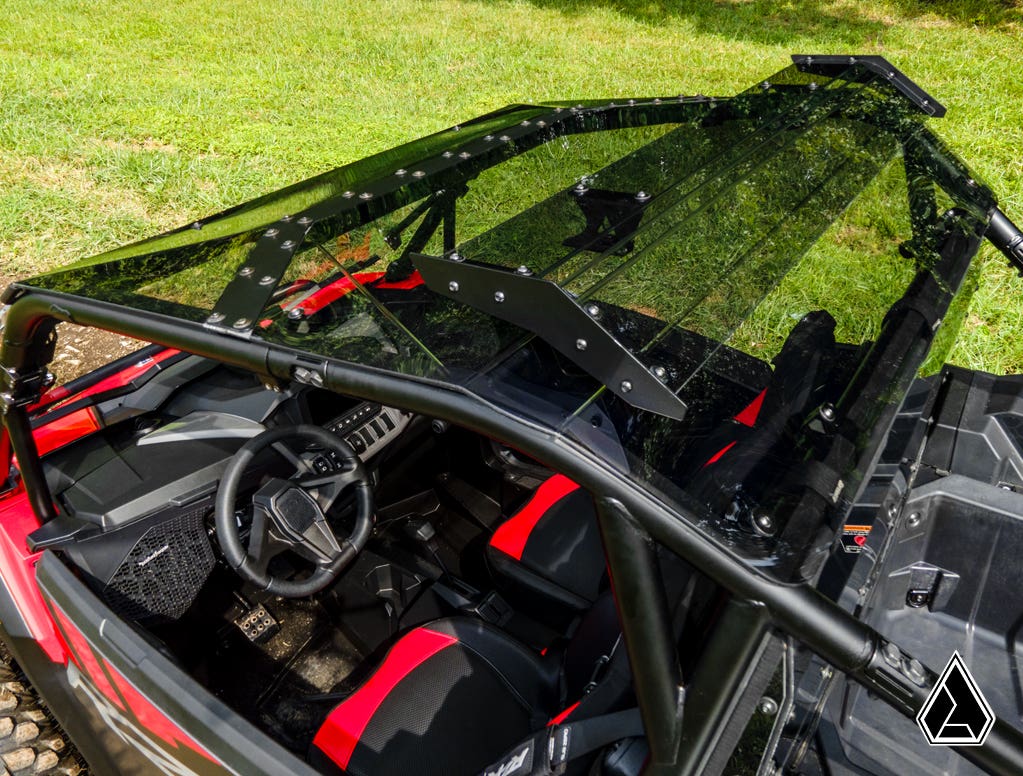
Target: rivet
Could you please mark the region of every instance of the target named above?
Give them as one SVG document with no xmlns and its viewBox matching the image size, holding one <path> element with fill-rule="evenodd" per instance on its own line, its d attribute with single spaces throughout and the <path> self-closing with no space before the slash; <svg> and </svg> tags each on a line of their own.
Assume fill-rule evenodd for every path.
<svg viewBox="0 0 1023 776">
<path fill-rule="evenodd" d="M 276 281 L 274 277 L 269 275 L 265 275 L 260 279 L 259 284 L 263 286 L 267 286 L 272 284 Z"/>
<path fill-rule="evenodd" d="M 239 318 L 234 322 L 233 327 L 238 329 L 246 328 L 250 324 L 250 320 L 247 318 Z"/>
<path fill-rule="evenodd" d="M 407 172 L 408 171 L 403 168 L 399 169 L 395 171 L 395 176 L 401 177 L 406 176 Z"/>
<path fill-rule="evenodd" d="M 363 192 L 359 194 L 359 198 L 363 200 L 368 200 L 372 198 L 374 195 L 370 192 Z"/>
<path fill-rule="evenodd" d="M 464 257 L 456 251 L 451 253 L 449 257 L 451 261 L 456 262 L 460 262 L 464 261 Z"/>
<path fill-rule="evenodd" d="M 532 274 L 531 270 L 525 265 L 521 265 L 517 268 L 516 273 L 520 275 L 527 276 Z"/>
<path fill-rule="evenodd" d="M 511 137 L 506 134 L 504 134 L 500 136 L 499 140 L 502 142 L 506 143 L 511 141 Z"/>
<path fill-rule="evenodd" d="M 279 229 L 275 228 L 276 227 L 271 227 L 265 231 L 264 236 L 270 238 L 276 237 L 279 233 Z"/>
<path fill-rule="evenodd" d="M 351 198 L 355 196 L 355 192 L 350 190 L 343 192 L 342 196 L 345 198 Z"/>
<path fill-rule="evenodd" d="M 522 126 L 528 126 L 532 123 L 528 120 L 524 120 L 519 124 Z"/>
<path fill-rule="evenodd" d="M 425 177 L 426 175 L 425 171 L 421 170 L 417 170 L 412 173 L 413 177 L 418 179 L 421 178 Z"/>
<path fill-rule="evenodd" d="M 651 198 L 649 194 L 644 191 L 639 191 L 635 196 L 636 201 L 641 202 L 646 202 Z"/>
<path fill-rule="evenodd" d="M 289 250 L 295 247 L 295 242 L 292 240 L 285 240 L 280 246 L 282 250 Z"/>
<path fill-rule="evenodd" d="M 246 266 L 239 269 L 238 275 L 242 277 L 248 277 L 252 275 L 254 271 L 254 268 L 250 266 Z"/>
<path fill-rule="evenodd" d="M 289 214 L 285 214 L 279 219 L 283 222 L 287 223 L 292 221 L 293 217 L 293 216 Z"/>
<path fill-rule="evenodd" d="M 667 376 L 667 371 L 664 367 L 659 365 L 654 365 L 650 370 L 653 375 L 659 380 L 663 382 Z"/>
<path fill-rule="evenodd" d="M 490 134 L 483 136 L 483 140 L 488 142 L 492 142 L 494 139 L 494 135 Z"/>
<path fill-rule="evenodd" d="M 662 103 L 662 100 L 659 98 L 654 98 L 653 103 L 653 104 L 658 105 Z"/>
<path fill-rule="evenodd" d="M 584 182 L 580 181 L 574 186 L 573 191 L 575 194 L 580 195 L 586 193 L 588 190 L 588 185 Z"/>
<path fill-rule="evenodd" d="M 503 303 L 505 300 L 505 295 L 503 291 L 498 291 L 494 293 L 494 298 L 495 302 L 499 303 Z"/>
<path fill-rule="evenodd" d="M 890 79 L 895 77 L 896 75 L 895 71 L 888 71 L 886 76 Z"/>
<path fill-rule="evenodd" d="M 629 99 L 628 101 L 628 105 L 633 106 L 636 104 L 636 100 L 634 99 Z"/>
<path fill-rule="evenodd" d="M 458 292 L 460 287 L 458 281 L 449 281 L 448 288 L 450 292 Z"/>
<path fill-rule="evenodd" d="M 598 306 L 594 304 L 591 304 L 586 306 L 585 310 L 590 316 L 595 318 L 599 316 L 600 310 Z"/>
<path fill-rule="evenodd" d="M 545 128 L 547 126 L 547 122 L 543 120 L 539 120 L 538 122 L 537 120 L 537 126 L 541 128 Z"/>
<path fill-rule="evenodd" d="M 631 391 L 633 387 L 632 383 L 627 380 L 623 380 L 620 385 L 620 389 L 623 393 L 627 393 Z"/>
<path fill-rule="evenodd" d="M 581 351 L 585 351 L 588 345 L 587 340 L 583 339 L 584 338 L 580 338 L 576 340 L 575 346 L 577 350 Z"/>
<path fill-rule="evenodd" d="M 442 152 L 441 156 L 444 158 L 449 158 L 453 156 L 453 152 L 449 150 L 445 150 L 447 151 Z"/>
<path fill-rule="evenodd" d="M 308 225 L 312 223 L 311 217 L 307 216 L 303 216 L 298 219 L 298 223 L 303 226 Z"/>
<path fill-rule="evenodd" d="M 761 89 L 763 90 L 767 90 L 771 88 L 771 86 L 770 82 L 765 80 L 760 85 Z"/>
<path fill-rule="evenodd" d="M 816 82 L 811 82 L 808 87 L 810 91 L 814 91 L 818 88 L 818 84 Z"/>
<path fill-rule="evenodd" d="M 468 151 L 464 151 L 459 154 L 459 158 L 463 159 L 467 159 L 471 158 L 471 154 Z"/>
</svg>

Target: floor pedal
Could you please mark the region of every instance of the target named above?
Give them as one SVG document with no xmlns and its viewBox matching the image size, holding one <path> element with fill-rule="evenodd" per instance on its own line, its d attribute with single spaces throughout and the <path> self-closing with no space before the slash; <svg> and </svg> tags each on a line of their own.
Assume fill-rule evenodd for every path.
<svg viewBox="0 0 1023 776">
<path fill-rule="evenodd" d="M 248 640 L 254 643 L 262 643 L 267 641 L 280 631 L 280 626 L 276 619 L 268 612 L 263 605 L 259 605 L 245 612 L 234 620 L 234 624 L 238 627 Z"/>
</svg>

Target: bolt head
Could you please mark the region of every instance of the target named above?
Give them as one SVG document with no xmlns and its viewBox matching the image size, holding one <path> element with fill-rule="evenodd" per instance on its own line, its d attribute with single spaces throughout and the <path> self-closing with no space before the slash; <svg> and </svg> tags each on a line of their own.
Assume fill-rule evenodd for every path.
<svg viewBox="0 0 1023 776">
<path fill-rule="evenodd" d="M 244 266 L 239 270 L 238 275 L 242 277 L 247 277 L 251 276 L 254 272 L 254 268 L 250 266 Z"/>
<path fill-rule="evenodd" d="M 216 324 L 222 322 L 225 318 L 224 314 L 217 312 L 210 314 L 207 318 L 207 323 Z"/>
<path fill-rule="evenodd" d="M 304 317 L 304 311 L 300 308 L 297 307 L 290 310 L 287 317 L 292 320 L 298 320 Z"/>
<path fill-rule="evenodd" d="M 276 281 L 274 277 L 269 275 L 265 275 L 260 279 L 259 284 L 263 286 L 267 286 L 272 284 Z"/>
<path fill-rule="evenodd" d="M 271 238 L 276 237 L 279 233 L 279 229 L 275 228 L 276 227 L 271 227 L 265 231 L 264 236 Z"/>
<path fill-rule="evenodd" d="M 497 291 L 494 295 L 495 302 L 499 303 L 503 303 L 505 300 L 505 294 L 501 291 Z"/>
<path fill-rule="evenodd" d="M 600 310 L 598 306 L 594 304 L 588 304 L 585 309 L 590 316 L 595 318 L 599 316 Z"/>
<path fill-rule="evenodd" d="M 239 318 L 233 323 L 233 327 L 237 329 L 243 329 L 249 326 L 251 322 L 249 318 Z"/>
<path fill-rule="evenodd" d="M 460 262 L 464 261 L 464 257 L 456 251 L 450 254 L 450 260 L 454 262 Z"/>
<path fill-rule="evenodd" d="M 298 223 L 303 226 L 308 225 L 312 223 L 311 217 L 307 216 L 303 216 L 298 219 Z"/>
<path fill-rule="evenodd" d="M 412 176 L 415 178 L 420 179 L 426 176 L 426 172 L 422 170 L 417 170 L 412 173 Z"/>
<path fill-rule="evenodd" d="M 921 515 L 917 512 L 912 512 L 907 518 L 907 524 L 910 528 L 914 528 L 918 526 L 921 521 Z"/>
<path fill-rule="evenodd" d="M 823 419 L 829 422 L 833 421 L 836 415 L 834 406 L 830 404 L 823 404 L 820 409 L 820 414 Z"/>
<path fill-rule="evenodd" d="M 760 712 L 769 716 L 773 716 L 778 713 L 779 708 L 778 703 L 772 698 L 765 696 L 760 701 L 758 707 Z"/>
<path fill-rule="evenodd" d="M 295 241 L 291 240 L 286 240 L 281 243 L 281 250 L 290 250 L 296 246 Z"/>
<path fill-rule="evenodd" d="M 636 201 L 640 202 L 644 202 L 648 201 L 651 197 L 647 192 L 643 191 L 639 191 L 635 196 Z"/>
<path fill-rule="evenodd" d="M 667 376 L 667 371 L 664 367 L 659 365 L 654 365 L 656 366 L 651 367 L 651 372 L 656 378 L 662 382 L 666 380 Z"/>
<path fill-rule="evenodd" d="M 399 177 L 403 177 L 407 174 L 407 170 L 403 168 L 398 168 L 400 169 L 396 170 L 394 174 Z"/>
<path fill-rule="evenodd" d="M 620 388 L 623 393 L 628 393 L 634 388 L 631 382 L 627 380 L 623 380 L 620 385 Z"/>
<path fill-rule="evenodd" d="M 363 192 L 359 194 L 359 199 L 366 200 L 370 200 L 373 196 L 374 195 L 370 192 Z"/>
<path fill-rule="evenodd" d="M 576 340 L 575 346 L 578 351 L 585 351 L 588 345 L 587 340 L 582 338 Z"/>
<path fill-rule="evenodd" d="M 450 292 L 458 292 L 460 287 L 458 281 L 449 281 L 448 288 Z"/>
<path fill-rule="evenodd" d="M 517 268 L 516 272 L 518 275 L 527 276 L 532 274 L 531 270 L 525 265 L 521 265 Z"/>
</svg>

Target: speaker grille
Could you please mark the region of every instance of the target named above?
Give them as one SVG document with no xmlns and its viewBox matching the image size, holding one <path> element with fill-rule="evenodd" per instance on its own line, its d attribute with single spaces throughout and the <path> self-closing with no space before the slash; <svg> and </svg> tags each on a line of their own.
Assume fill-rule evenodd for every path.
<svg viewBox="0 0 1023 776">
<path fill-rule="evenodd" d="M 145 532 L 126 556 L 103 589 L 103 594 L 111 608 L 122 617 L 142 622 L 157 620 L 174 620 L 180 618 L 192 603 L 211 572 L 216 561 L 203 522 L 206 507 L 158 523 Z"/>
</svg>

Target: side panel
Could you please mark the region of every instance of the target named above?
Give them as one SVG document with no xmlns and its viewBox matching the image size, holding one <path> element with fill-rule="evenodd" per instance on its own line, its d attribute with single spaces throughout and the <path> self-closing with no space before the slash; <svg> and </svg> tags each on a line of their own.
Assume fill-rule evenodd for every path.
<svg viewBox="0 0 1023 776">
<path fill-rule="evenodd" d="M 87 721 L 89 741 L 71 733 L 96 773 L 159 773 L 177 776 L 220 776 L 224 774 L 290 774 L 310 776 L 317 773 L 215 698 L 137 632 L 119 620 L 96 598 L 51 551 L 44 552 L 35 572 L 39 588 L 68 653 L 67 665 L 52 665 L 51 673 L 60 675 L 77 708 L 65 711 Z M 98 747 L 108 754 L 99 758 L 103 763 L 116 762 L 116 770 L 92 763 L 90 751 Z M 56 698 L 56 704 L 45 696 L 51 706 L 64 704 L 63 698 Z"/>
</svg>

